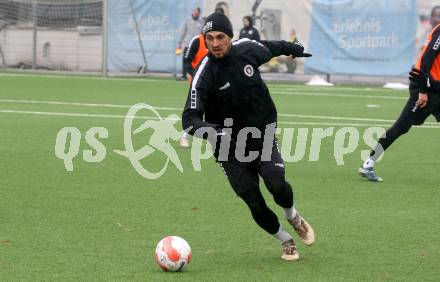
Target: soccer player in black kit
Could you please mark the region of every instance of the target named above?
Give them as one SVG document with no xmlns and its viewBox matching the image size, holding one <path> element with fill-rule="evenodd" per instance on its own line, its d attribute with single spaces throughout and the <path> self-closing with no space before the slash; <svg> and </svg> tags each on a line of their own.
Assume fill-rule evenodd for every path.
<svg viewBox="0 0 440 282">
<path fill-rule="evenodd" d="M 390 129 L 386 131 L 385 135 L 380 138 L 377 144 L 370 153 L 370 157 L 366 160 L 359 169 L 360 175 L 373 182 L 380 182 L 384 180 L 377 175 L 374 169 L 377 160 L 392 143 L 402 135 L 408 132 L 413 125 L 421 125 L 431 114 L 435 117 L 437 121 L 440 121 L 440 56 L 438 56 L 440 52 L 440 6 L 434 6 L 431 12 L 431 24 L 433 29 L 428 35 L 427 40 L 416 65 L 410 73 L 410 86 L 409 88 L 410 96 L 399 117 Z"/>
<path fill-rule="evenodd" d="M 294 208 L 292 187 L 285 179 L 285 170 L 275 137 L 275 127 L 277 119 L 277 112 L 266 85 L 261 78 L 258 67 L 276 56 L 283 55 L 298 57 L 309 57 L 300 44 L 281 41 L 262 41 L 261 43 L 247 39 L 231 42 L 233 35 L 231 24 L 227 17 L 219 13 L 214 13 L 207 18 L 204 27 L 205 39 L 209 52 L 196 69 L 182 117 L 184 129 L 196 137 L 208 138 L 214 149 L 214 155 L 224 171 L 234 191 L 247 204 L 256 223 L 267 232 L 282 242 L 282 260 L 297 260 L 299 256 L 292 236 L 282 228 L 275 213 L 267 206 L 259 187 L 259 176 L 261 176 L 267 188 L 273 196 L 276 203 L 284 209 L 286 218 L 304 244 L 310 246 L 315 242 L 315 236 L 312 227 Z M 255 138 L 255 134 L 249 139 L 246 129 L 258 129 L 265 138 Z M 251 159 L 243 159 L 246 153 L 249 157 L 252 153 L 255 157 Z M 230 140 L 230 147 L 224 145 L 224 140 Z M 213 134 L 207 134 L 210 129 Z"/>
</svg>

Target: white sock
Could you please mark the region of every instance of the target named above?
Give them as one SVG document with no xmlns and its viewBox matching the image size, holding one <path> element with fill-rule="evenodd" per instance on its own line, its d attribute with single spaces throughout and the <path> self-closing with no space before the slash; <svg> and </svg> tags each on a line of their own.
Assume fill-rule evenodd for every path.
<svg viewBox="0 0 440 282">
<path fill-rule="evenodd" d="M 280 224 L 280 226 L 278 232 L 275 234 L 273 234 L 274 237 L 278 239 L 283 243 L 288 241 L 292 239 L 291 235 L 284 230 Z"/>
<path fill-rule="evenodd" d="M 184 132 L 182 136 L 183 139 L 188 139 L 188 133 L 186 132 Z"/>
<path fill-rule="evenodd" d="M 363 168 L 365 168 L 374 167 L 375 163 L 375 161 L 374 161 L 371 157 L 367 158 L 363 164 Z"/>
<path fill-rule="evenodd" d="M 291 208 L 284 208 L 285 215 L 288 220 L 293 220 L 297 214 L 297 211 L 293 205 Z"/>
</svg>

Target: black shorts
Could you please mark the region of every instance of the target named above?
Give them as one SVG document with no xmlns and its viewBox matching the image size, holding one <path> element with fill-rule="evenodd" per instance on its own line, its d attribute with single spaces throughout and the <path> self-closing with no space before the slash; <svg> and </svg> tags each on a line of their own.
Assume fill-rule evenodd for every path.
<svg viewBox="0 0 440 282">
<path fill-rule="evenodd" d="M 402 112 L 401 117 L 405 117 L 412 125 L 420 125 L 424 123 L 428 116 L 432 114 L 436 118 L 437 122 L 440 122 L 440 95 L 434 94 L 428 94 L 428 101 L 427 105 L 423 108 L 417 108 L 416 104 L 420 90 L 416 89 L 410 89 L 410 96 Z"/>
<path fill-rule="evenodd" d="M 270 161 L 261 161 L 260 157 L 251 162 L 240 162 L 236 159 L 225 162 L 219 162 L 219 163 L 223 170 L 236 194 L 239 195 L 251 189 L 258 189 L 259 185 L 259 177 L 260 175 L 267 184 L 272 178 L 276 178 L 284 182 L 285 180 L 285 173 L 284 162 L 283 162 L 277 141 L 275 140 L 272 147 L 272 153 Z M 267 185 L 269 190 L 270 186 Z"/>
</svg>

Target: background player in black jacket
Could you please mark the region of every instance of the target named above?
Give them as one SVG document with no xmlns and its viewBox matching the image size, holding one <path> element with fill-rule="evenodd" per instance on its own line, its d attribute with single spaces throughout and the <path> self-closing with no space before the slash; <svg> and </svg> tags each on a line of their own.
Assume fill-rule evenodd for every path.
<svg viewBox="0 0 440 282">
<path fill-rule="evenodd" d="M 283 208 L 287 219 L 305 245 L 312 245 L 315 239 L 313 229 L 296 210 L 293 204 L 293 190 L 285 178 L 284 164 L 274 137 L 277 117 L 276 109 L 268 90 L 259 73 L 258 67 L 272 58 L 281 55 L 292 55 L 296 57 L 307 57 L 312 55 L 303 52 L 304 48 L 300 45 L 283 41 L 258 43 L 245 38 L 231 43 L 232 27 L 227 17 L 217 12 L 207 17 L 204 29 L 206 42 L 209 52 L 196 70 L 189 92 L 183 115 L 183 127 L 191 134 L 201 137 L 210 135 L 209 139 L 214 148 L 214 155 L 224 170 L 233 189 L 247 204 L 256 223 L 262 228 L 280 240 L 283 247 L 282 260 L 295 260 L 299 258 L 296 246 L 290 234 L 282 228 L 275 213 L 268 208 L 259 188 L 259 175 L 263 178 L 266 186 L 273 196 L 276 203 Z M 266 138 L 248 138 L 247 134 L 242 135 L 247 129 L 261 132 Z M 227 145 L 228 140 L 232 140 L 229 149 Z M 257 157 L 248 158 L 256 152 Z M 241 150 L 243 144 L 245 144 L 245 150 Z"/>
<path fill-rule="evenodd" d="M 260 41 L 260 36 L 258 31 L 253 25 L 253 21 L 251 16 L 246 16 L 244 17 L 243 18 L 243 27 L 240 31 L 239 39 L 246 38 L 253 40 Z"/>
<path fill-rule="evenodd" d="M 374 169 L 376 162 L 386 149 L 396 140 L 402 135 L 408 132 L 413 125 L 419 125 L 423 124 L 429 115 L 433 114 L 437 121 L 440 121 L 440 56 L 438 56 L 440 52 L 440 6 L 434 6 L 431 12 L 431 24 L 433 28 L 427 39 L 426 43 L 416 65 L 410 75 L 411 82 L 409 90 L 410 96 L 399 117 L 390 129 L 386 131 L 385 135 L 380 138 L 377 145 L 372 150 L 369 157 L 359 169 L 359 173 L 364 177 L 370 181 L 379 182 L 383 179 L 377 175 Z"/>
</svg>

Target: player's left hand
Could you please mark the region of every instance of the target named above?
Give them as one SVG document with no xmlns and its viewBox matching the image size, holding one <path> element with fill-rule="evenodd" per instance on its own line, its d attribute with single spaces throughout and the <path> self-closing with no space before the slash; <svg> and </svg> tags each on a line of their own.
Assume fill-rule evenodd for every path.
<svg viewBox="0 0 440 282">
<path fill-rule="evenodd" d="M 183 51 L 181 48 L 176 48 L 175 50 L 175 54 L 178 56 L 182 55 Z"/>
<path fill-rule="evenodd" d="M 296 56 L 297 57 L 311 57 L 312 55 L 312 54 L 305 52 L 301 54 Z"/>
<path fill-rule="evenodd" d="M 304 53 L 304 48 L 300 43 L 296 42 L 291 45 L 290 52 L 293 58 L 298 57 L 311 57 L 312 55 L 312 54 L 305 52 Z"/>
</svg>

